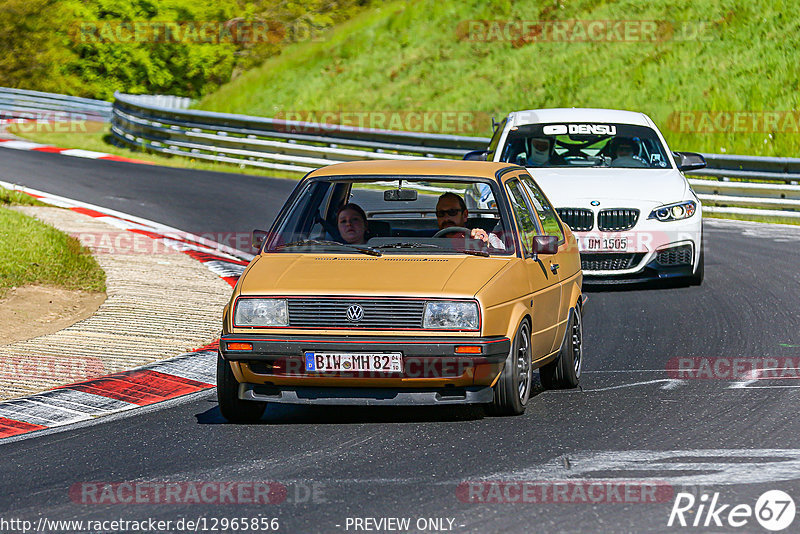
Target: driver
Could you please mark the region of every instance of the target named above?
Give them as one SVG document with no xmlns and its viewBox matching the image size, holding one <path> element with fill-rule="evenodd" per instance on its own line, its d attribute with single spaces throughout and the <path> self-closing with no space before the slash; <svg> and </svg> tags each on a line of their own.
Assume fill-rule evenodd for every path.
<svg viewBox="0 0 800 534">
<path fill-rule="evenodd" d="M 637 142 L 630 138 L 622 137 L 614 140 L 615 142 L 611 149 L 610 153 L 612 157 L 611 167 L 646 167 L 647 165 L 639 155 L 639 147 Z"/>
<path fill-rule="evenodd" d="M 440 230 L 452 227 L 466 227 L 469 215 L 466 205 L 462 197 L 452 192 L 446 192 L 439 197 L 436 208 L 436 212 L 437 220 Z M 470 231 L 470 238 L 482 240 L 483 242 L 496 249 L 504 250 L 505 247 L 501 239 L 494 233 L 489 234 L 484 230 L 480 228 L 475 228 Z M 463 233 L 454 231 L 451 236 L 463 235 Z"/>
<path fill-rule="evenodd" d="M 618 143 L 616 148 L 615 159 L 626 157 L 633 157 L 635 149 L 634 144 L 632 140 L 626 138 L 622 138 Z"/>
</svg>

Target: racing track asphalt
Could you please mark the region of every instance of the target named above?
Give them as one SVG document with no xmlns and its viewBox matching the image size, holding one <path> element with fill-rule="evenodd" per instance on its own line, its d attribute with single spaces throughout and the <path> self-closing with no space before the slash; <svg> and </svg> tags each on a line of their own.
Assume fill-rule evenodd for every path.
<svg viewBox="0 0 800 534">
<path fill-rule="evenodd" d="M 706 223 L 706 282 L 700 287 L 657 289 L 649 287 L 586 288 L 590 298 L 585 319 L 585 365 L 581 391 L 537 392 L 523 417 L 486 418 L 479 409 L 432 408 L 428 409 L 270 407 L 260 425 L 224 425 L 211 392 L 155 409 L 0 445 L 0 518 L 103 519 L 278 517 L 282 532 L 346 532 L 347 517 L 405 517 L 454 519 L 452 532 L 583 532 L 762 531 L 752 517 L 746 528 L 667 528 L 675 492 L 719 493 L 721 503 L 751 505 L 767 489 L 781 489 L 800 500 L 800 435 L 797 415 L 799 380 L 775 380 L 746 385 L 722 379 L 671 381 L 664 368 L 672 357 L 800 357 L 800 337 L 795 309 L 800 295 L 796 256 L 800 230 L 712 221 Z M 112 208 L 191 231 L 201 228 L 245 231 L 267 225 L 293 186 L 292 181 L 94 161 L 0 149 L 0 179 Z M 277 481 L 287 487 L 287 500 L 272 505 L 169 503 L 125 505 L 84 503 L 68 490 L 88 481 L 190 482 Z M 458 499 L 457 488 L 464 480 L 589 480 L 658 482 L 669 489 L 668 497 L 645 503 L 466 503 Z M 659 452 L 669 456 L 668 463 L 657 463 Z M 315 484 L 316 498 L 306 498 Z M 751 386 L 785 386 L 752 390 Z"/>
</svg>

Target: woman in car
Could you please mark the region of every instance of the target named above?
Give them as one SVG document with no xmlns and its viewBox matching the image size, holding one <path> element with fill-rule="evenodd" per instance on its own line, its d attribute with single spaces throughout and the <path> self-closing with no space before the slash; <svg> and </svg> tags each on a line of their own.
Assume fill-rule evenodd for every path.
<svg viewBox="0 0 800 534">
<path fill-rule="evenodd" d="M 366 214 L 360 206 L 354 203 L 347 203 L 339 208 L 337 215 L 337 224 L 338 230 L 344 242 L 351 244 L 366 244 L 368 227 Z"/>
</svg>

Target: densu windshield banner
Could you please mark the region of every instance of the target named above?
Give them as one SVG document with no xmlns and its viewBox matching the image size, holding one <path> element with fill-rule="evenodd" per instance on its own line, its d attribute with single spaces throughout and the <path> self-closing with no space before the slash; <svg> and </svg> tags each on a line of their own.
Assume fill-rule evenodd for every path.
<svg viewBox="0 0 800 534">
<path fill-rule="evenodd" d="M 564 124 L 560 125 L 547 125 L 543 127 L 543 135 L 583 134 L 600 135 L 616 135 L 617 130 L 615 125 L 597 124 Z"/>
</svg>

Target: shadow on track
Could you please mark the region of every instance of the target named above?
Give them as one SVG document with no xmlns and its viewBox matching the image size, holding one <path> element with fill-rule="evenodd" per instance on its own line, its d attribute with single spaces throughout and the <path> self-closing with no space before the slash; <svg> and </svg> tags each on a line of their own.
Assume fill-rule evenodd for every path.
<svg viewBox="0 0 800 534">
<path fill-rule="evenodd" d="M 318 406 L 279 404 L 269 404 L 264 414 L 258 424 L 284 425 L 289 424 L 344 424 L 389 423 L 451 422 L 471 421 L 492 417 L 482 405 L 418 406 Z M 230 424 L 222 416 L 217 405 L 213 398 L 207 401 L 214 406 L 203 412 L 195 415 L 198 424 Z M 535 376 L 529 405 L 543 391 Z"/>
<path fill-rule="evenodd" d="M 693 286 L 680 279 L 671 279 L 644 281 L 623 281 L 605 282 L 589 281 L 584 278 L 583 285 L 583 291 L 589 293 L 622 292 L 660 290 L 681 288 L 688 289 L 695 288 L 699 289 L 703 286 Z"/>
</svg>

